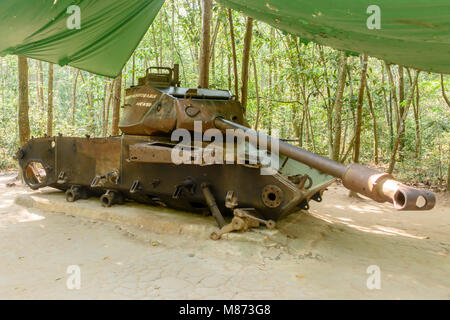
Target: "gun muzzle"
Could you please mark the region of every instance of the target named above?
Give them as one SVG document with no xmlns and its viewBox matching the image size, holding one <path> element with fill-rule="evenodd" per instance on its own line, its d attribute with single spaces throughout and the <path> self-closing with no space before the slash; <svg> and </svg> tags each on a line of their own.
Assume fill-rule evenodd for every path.
<svg viewBox="0 0 450 320">
<path fill-rule="evenodd" d="M 426 190 L 420 190 L 405 185 L 393 179 L 392 175 L 385 173 L 381 173 L 375 170 L 368 168 L 356 163 L 353 163 L 346 167 L 346 170 L 341 178 L 345 187 L 368 197 L 378 202 L 392 202 L 394 206 L 397 210 L 429 210 L 433 208 L 436 202 L 434 194 Z"/>
</svg>

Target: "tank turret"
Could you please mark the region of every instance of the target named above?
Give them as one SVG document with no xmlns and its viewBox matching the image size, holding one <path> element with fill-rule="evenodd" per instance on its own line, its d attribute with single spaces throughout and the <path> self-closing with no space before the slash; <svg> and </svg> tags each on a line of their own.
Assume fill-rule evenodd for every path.
<svg viewBox="0 0 450 320">
<path fill-rule="evenodd" d="M 204 130 L 215 128 L 214 121 L 217 116 L 224 118 L 239 124 L 244 124 L 244 118 L 242 106 L 228 90 L 214 90 L 198 88 L 180 88 L 178 65 L 173 68 L 154 67 L 147 69 L 145 77 L 139 79 L 138 85 L 125 90 L 125 102 L 119 127 L 124 134 L 137 135 L 147 135 L 168 134 L 177 129 L 194 130 L 194 121 L 201 121 Z M 157 71 L 152 73 L 153 69 Z"/>
</svg>

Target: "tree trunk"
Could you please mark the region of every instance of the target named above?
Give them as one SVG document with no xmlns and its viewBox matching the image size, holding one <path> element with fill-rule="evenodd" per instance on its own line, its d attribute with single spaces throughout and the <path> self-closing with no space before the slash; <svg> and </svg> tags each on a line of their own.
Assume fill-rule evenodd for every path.
<svg viewBox="0 0 450 320">
<path fill-rule="evenodd" d="M 234 32 L 234 28 L 233 24 L 232 13 L 231 9 L 228 9 L 228 14 L 230 33 L 230 39 L 232 50 L 233 71 L 234 75 L 234 93 L 237 99 L 238 101 L 239 99 L 239 85 L 238 70 L 237 65 L 236 48 Z"/>
<path fill-rule="evenodd" d="M 106 101 L 108 89 L 108 82 L 105 82 L 104 87 L 102 100 L 101 119 L 102 136 L 105 136 L 106 118 L 106 106 L 107 102 Z"/>
<path fill-rule="evenodd" d="M 162 31 L 163 25 L 163 14 L 160 14 L 159 25 L 160 25 L 159 36 L 159 51 L 160 49 L 159 56 L 159 65 L 162 66 L 163 66 L 163 29 Z M 124 87 L 126 87 L 126 71 L 125 72 L 124 70 L 123 74 L 125 77 L 125 83 Z M 125 71 L 126 69 L 126 67 L 125 66 Z"/>
<path fill-rule="evenodd" d="M 399 112 L 400 118 L 402 117 L 405 109 L 405 87 L 404 74 L 404 70 L 403 66 L 399 66 L 398 68 L 399 78 Z M 401 137 L 399 148 L 399 156 L 401 160 L 403 157 L 402 153 L 403 154 L 402 150 L 404 149 L 405 141 L 405 137 Z"/>
<path fill-rule="evenodd" d="M 175 62 L 175 0 L 172 0 L 171 3 L 171 27 L 171 40 L 172 38 L 171 45 L 171 54 L 172 52 L 171 61 L 171 67 L 174 66 Z"/>
<path fill-rule="evenodd" d="M 399 65 L 398 68 L 398 90 L 399 96 L 398 94 L 399 99 L 398 104 L 399 102 L 398 109 L 399 107 L 398 113 L 399 111 L 399 119 L 401 119 L 403 115 L 405 108 L 405 87 L 404 74 L 404 70 L 403 66 Z M 402 156 L 402 151 L 404 147 L 404 138 L 403 136 L 400 140 L 399 151 L 398 149 L 400 160 Z M 397 130 L 399 129 L 398 127 Z"/>
<path fill-rule="evenodd" d="M 338 86 L 336 92 L 336 97 L 335 101 L 334 114 L 335 114 L 333 128 L 334 128 L 333 149 L 333 161 L 339 161 L 339 155 L 341 143 L 341 123 L 342 113 L 343 97 L 345 86 L 346 73 L 347 59 L 345 52 L 341 52 L 339 66 Z"/>
<path fill-rule="evenodd" d="M 360 84 L 358 96 L 356 115 L 356 121 L 355 136 L 354 149 L 353 162 L 359 163 L 360 151 L 361 132 L 362 120 L 362 112 L 363 106 L 366 81 L 367 76 L 367 72 L 368 58 L 366 54 L 364 54 L 362 60 L 362 67 Z"/>
<path fill-rule="evenodd" d="M 77 90 L 78 78 L 80 74 L 80 70 L 76 70 L 76 74 L 74 82 L 73 93 L 72 110 L 72 125 L 76 124 L 75 123 L 76 104 L 77 100 Z"/>
<path fill-rule="evenodd" d="M 405 96 L 405 92 L 404 75 L 404 71 L 403 66 L 400 66 L 399 64 L 398 68 L 399 80 L 398 78 L 399 96 L 399 101 L 400 105 L 399 108 L 400 116 L 404 115 L 403 114 L 404 108 L 403 103 L 404 105 Z"/>
<path fill-rule="evenodd" d="M 319 61 L 323 64 L 324 72 L 323 76 L 325 80 L 326 92 L 327 96 L 323 95 L 324 105 L 325 103 L 327 114 L 327 127 L 328 131 L 327 133 L 328 139 L 327 143 L 328 149 L 328 157 L 333 159 L 333 120 L 332 116 L 334 105 L 331 101 L 331 92 L 330 88 L 326 62 L 322 47 L 318 45 L 320 58 Z M 319 85 L 316 85 L 317 91 L 321 92 L 320 91 Z"/>
<path fill-rule="evenodd" d="M 216 75 L 216 71 L 215 73 L 216 65 L 216 57 L 215 48 L 213 45 L 211 48 L 211 79 L 214 86 Z"/>
<path fill-rule="evenodd" d="M 199 88 L 208 88 L 209 86 L 210 53 L 211 47 L 210 48 L 211 40 L 211 23 L 212 9 L 211 0 L 202 0 L 202 35 L 201 50 L 199 64 Z"/>
<path fill-rule="evenodd" d="M 446 190 L 449 191 L 450 191 L 450 153 L 449 153 L 447 161 L 448 161 L 447 179 L 447 183 Z"/>
<path fill-rule="evenodd" d="M 374 164 L 377 165 L 379 156 L 378 153 L 378 143 L 377 128 L 376 117 L 373 106 L 373 102 L 371 97 L 370 90 L 368 85 L 368 81 L 366 78 L 366 90 L 369 107 L 370 115 L 371 113 L 373 132 L 373 136 L 374 160 Z"/>
<path fill-rule="evenodd" d="M 228 64 L 227 68 L 228 72 L 228 89 L 231 93 L 232 88 L 231 90 L 232 85 L 231 72 L 231 62 L 229 57 L 226 59 L 228 60 Z"/>
<path fill-rule="evenodd" d="M 39 72 L 38 75 L 38 83 L 37 87 L 38 93 L 39 103 L 41 110 L 44 110 L 45 101 L 44 100 L 44 79 L 43 66 L 41 61 L 37 61 L 38 65 Z"/>
<path fill-rule="evenodd" d="M 300 121 L 300 126 L 298 130 L 299 132 L 299 137 L 298 135 L 299 141 L 299 146 L 302 147 L 303 147 L 303 137 L 305 121 L 305 112 L 303 108 L 301 123 Z"/>
<path fill-rule="evenodd" d="M 414 104 L 413 102 L 415 125 L 415 158 L 418 159 L 420 158 L 421 141 L 420 128 L 420 97 L 419 86 L 417 83 L 416 90 L 416 100 Z"/>
<path fill-rule="evenodd" d="M 172 17 L 171 36 L 172 60 L 171 65 L 172 67 L 175 63 L 175 53 L 179 56 L 179 61 L 183 75 L 182 79 L 183 79 L 185 82 L 187 78 L 185 72 L 185 68 L 183 60 L 181 55 L 175 43 L 177 41 L 175 35 L 175 29 L 174 31 L 175 25 L 175 12 L 174 1 L 172 1 Z M 167 15 L 165 13 L 165 19 L 168 26 L 170 24 L 169 23 Z M 147 70 L 147 64 L 145 59 L 145 70 Z M 195 64 L 197 63 L 196 61 Z"/>
<path fill-rule="evenodd" d="M 115 136 L 119 135 L 119 127 L 120 113 L 121 93 L 122 77 L 122 73 L 120 73 L 118 77 L 114 80 L 113 103 L 112 107 L 113 111 L 112 122 L 112 127 L 111 131 L 113 136 Z"/>
<path fill-rule="evenodd" d="M 258 126 L 260 114 L 260 100 L 258 82 L 258 78 L 257 67 L 255 59 L 253 54 L 251 54 L 252 61 L 253 65 L 255 83 L 255 87 L 257 106 L 256 117 L 255 121 L 254 130 L 258 130 Z"/>
<path fill-rule="evenodd" d="M 389 174 L 392 174 L 395 165 L 397 152 L 399 148 L 400 142 L 401 139 L 405 129 L 405 124 L 408 112 L 410 106 L 415 93 L 415 89 L 417 85 L 419 75 L 420 71 L 416 71 L 415 80 L 414 78 L 413 84 L 411 88 L 409 97 L 406 103 L 403 115 L 401 119 L 400 120 L 400 127 L 398 132 L 397 135 L 392 152 L 389 166 L 388 171 Z"/>
<path fill-rule="evenodd" d="M 156 39 L 156 32 L 154 26 L 154 24 L 152 24 L 151 27 L 152 33 L 151 31 L 153 43 L 155 49 L 158 48 L 158 43 Z M 155 55 L 155 64 L 158 68 L 160 66 L 159 61 L 159 56 L 157 55 Z"/>
<path fill-rule="evenodd" d="M 396 86 L 393 77 L 392 71 L 390 65 L 385 62 L 385 64 L 387 72 L 390 85 L 392 99 L 394 103 L 394 108 L 396 119 L 396 124 L 397 132 L 400 126 L 400 120 L 401 118 L 399 112 L 399 104 L 397 98 L 396 90 Z"/>
<path fill-rule="evenodd" d="M 447 96 L 445 90 L 444 83 L 443 74 L 440 75 L 441 84 L 441 88 L 443 97 L 448 106 L 449 108 L 450 106 L 450 101 Z M 449 191 L 450 191 L 450 153 L 449 153 L 447 161 L 448 161 L 447 179 L 447 183 L 446 190 Z"/>
<path fill-rule="evenodd" d="M 220 28 L 221 23 L 220 18 L 220 12 L 217 17 L 217 19 L 214 30 L 213 35 L 211 41 L 210 48 L 210 52 L 214 50 Z M 210 61 L 215 59 L 215 56 L 213 52 L 210 56 Z M 213 67 L 213 72 L 215 71 Z"/>
<path fill-rule="evenodd" d="M 248 87 L 248 79 L 249 61 L 249 57 L 251 49 L 252 32 L 253 24 L 253 19 L 247 16 L 246 23 L 246 27 L 245 31 L 243 48 L 242 67 L 241 76 L 242 80 L 241 95 L 241 103 L 243 107 L 245 113 L 247 107 Z"/>
<path fill-rule="evenodd" d="M 314 137 L 315 137 L 315 135 L 313 131 L 311 120 L 310 112 L 308 104 L 309 104 L 309 97 L 308 99 L 308 103 L 306 104 L 305 105 L 305 110 L 307 118 L 306 118 L 308 125 L 311 137 L 311 141 L 314 154 L 315 152 L 316 154 L 316 149 Z"/>
<path fill-rule="evenodd" d="M 445 89 L 443 75 L 442 73 L 440 76 L 441 83 L 441 87 L 442 95 L 444 99 L 448 106 L 449 108 L 450 106 L 450 101 L 446 94 Z"/>
<path fill-rule="evenodd" d="M 392 98 L 391 100 L 392 95 L 390 93 L 389 98 L 389 102 L 388 100 L 385 88 L 385 62 L 381 61 L 380 60 L 381 65 L 382 87 L 383 94 L 383 98 L 385 110 L 385 116 L 386 122 L 389 128 L 389 150 L 392 151 L 394 142 L 393 139 L 394 139 L 394 135 L 392 115 Z"/>
<path fill-rule="evenodd" d="M 47 135 L 49 136 L 53 136 L 53 82 L 54 78 L 53 65 L 52 63 L 49 63 L 48 74 L 48 99 L 47 120 Z"/>
<path fill-rule="evenodd" d="M 133 53 L 132 60 L 132 82 L 131 82 L 132 84 L 130 85 L 134 86 L 135 84 L 135 53 Z"/>
<path fill-rule="evenodd" d="M 93 97 L 89 94 L 91 90 L 90 89 L 85 91 L 86 97 L 87 102 L 88 106 L 93 106 L 91 98 Z M 86 85 L 86 84 L 83 74 L 80 72 L 81 79 L 83 84 Z M 90 88 L 92 87 L 90 83 Z"/>
<path fill-rule="evenodd" d="M 3 109 L 3 119 L 5 119 L 5 87 L 4 79 L 0 85 L 0 92 Z M 4 75 L 3 64 L 3 60 L 0 56 L 0 79 L 2 79 L 6 78 L 2 75 Z M 7 74 L 6 72 L 5 74 Z"/>
<path fill-rule="evenodd" d="M 275 32 L 273 27 L 271 27 L 270 30 L 270 37 L 269 54 L 270 52 L 269 61 L 269 75 L 268 84 L 269 90 L 269 94 L 272 98 L 273 79 L 273 72 L 272 67 L 273 63 L 272 58 L 273 60 L 273 46 L 274 48 L 273 41 L 275 36 Z M 271 107 L 269 104 L 269 108 Z"/>
<path fill-rule="evenodd" d="M 105 121 L 103 129 L 103 136 L 107 136 L 109 120 L 110 110 L 112 98 L 114 94 L 114 82 L 116 81 L 112 81 L 109 85 L 109 94 L 107 104 L 106 103 Z"/>
<path fill-rule="evenodd" d="M 19 140 L 22 147 L 30 137 L 29 112 L 28 82 L 28 62 L 26 57 L 18 56 L 18 63 L 19 85 L 18 118 Z"/>
<path fill-rule="evenodd" d="M 121 86 L 122 88 L 122 84 L 124 88 L 127 88 L 127 65 L 125 64 L 123 71 L 122 70 L 120 77 L 121 75 Z M 124 94 L 123 100 L 123 104 L 125 104 L 125 96 Z M 122 83 L 123 80 L 123 85 Z M 119 103 L 120 105 L 120 102 Z"/>
</svg>

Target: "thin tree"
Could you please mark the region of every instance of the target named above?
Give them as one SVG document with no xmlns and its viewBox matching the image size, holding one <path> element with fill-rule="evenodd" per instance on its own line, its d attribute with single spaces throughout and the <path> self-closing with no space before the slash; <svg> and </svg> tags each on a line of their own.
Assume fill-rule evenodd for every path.
<svg viewBox="0 0 450 320">
<path fill-rule="evenodd" d="M 160 14 L 159 21 L 160 26 L 159 37 L 159 50 L 160 48 L 159 57 L 159 65 L 162 66 L 163 66 L 163 25 L 163 16 L 164 15 Z M 124 87 L 126 87 L 126 76 L 127 76 L 126 72 L 127 71 L 123 72 L 125 85 Z M 125 66 L 125 71 L 126 69 L 126 64 Z"/>
<path fill-rule="evenodd" d="M 413 98 L 412 104 L 414 116 L 415 126 L 415 158 L 417 161 L 420 157 L 421 142 L 420 125 L 420 97 L 419 84 L 417 84 L 416 89 L 415 101 Z M 408 67 L 407 69 L 407 73 L 408 71 L 410 85 L 412 85 L 412 76 L 410 71 Z"/>
<path fill-rule="evenodd" d="M 444 78 L 442 73 L 440 76 L 441 87 L 442 95 L 445 101 L 448 106 L 449 108 L 450 106 L 450 101 L 446 94 L 444 83 Z"/>
<path fill-rule="evenodd" d="M 342 113 L 343 97 L 345 86 L 346 73 L 347 63 L 347 58 L 345 52 L 341 52 L 340 57 L 339 67 L 338 84 L 335 97 L 334 116 L 334 122 L 333 126 L 334 130 L 333 149 L 333 161 L 339 161 L 341 142 L 341 133 L 342 129 L 341 125 Z"/>
<path fill-rule="evenodd" d="M 74 81 L 73 91 L 72 106 L 72 125 L 76 124 L 75 123 L 76 104 L 77 102 L 77 91 L 78 79 L 80 74 L 80 70 L 76 70 L 75 73 L 76 73 Z"/>
<path fill-rule="evenodd" d="M 450 101 L 446 94 L 445 89 L 444 82 L 444 78 L 442 73 L 440 76 L 441 84 L 441 88 L 443 97 L 448 107 L 450 107 Z M 446 190 L 449 191 L 450 191 L 450 154 L 449 152 L 448 158 L 448 162 L 447 179 L 447 183 Z"/>
<path fill-rule="evenodd" d="M 369 108 L 369 110 L 371 115 L 373 131 L 373 139 L 374 159 L 374 164 L 377 165 L 379 156 L 378 153 L 378 138 L 377 127 L 376 116 L 374 111 L 373 102 L 368 84 L 368 79 L 366 79 L 366 91 Z"/>
<path fill-rule="evenodd" d="M 38 73 L 37 86 L 37 90 L 39 102 L 39 106 L 43 111 L 44 109 L 44 103 L 45 105 L 44 98 L 44 88 L 43 82 L 44 84 L 44 79 L 43 66 L 41 61 L 37 61 L 38 65 Z"/>
<path fill-rule="evenodd" d="M 115 136 L 119 135 L 119 127 L 120 113 L 121 95 L 122 77 L 122 73 L 120 73 L 118 77 L 114 80 L 114 87 L 113 96 L 112 107 L 113 111 L 112 120 L 112 127 L 111 131 L 113 136 Z"/>
<path fill-rule="evenodd" d="M 234 89 L 237 100 L 239 100 L 239 85 L 238 70 L 237 65 L 236 46 L 234 32 L 233 20 L 232 13 L 231 9 L 228 9 L 228 16 L 230 32 L 230 39 L 232 50 L 233 71 L 234 75 Z"/>
<path fill-rule="evenodd" d="M 104 86 L 102 99 L 101 110 L 101 122 L 102 132 L 102 136 L 105 136 L 106 120 L 106 106 L 107 102 L 106 101 L 108 89 L 108 81 L 104 81 Z"/>
<path fill-rule="evenodd" d="M 355 135 L 354 146 L 353 163 L 359 163 L 361 138 L 362 114 L 363 105 L 367 74 L 368 57 L 365 53 L 362 58 L 362 64 L 361 77 L 358 96 L 356 114 L 356 122 Z"/>
<path fill-rule="evenodd" d="M 247 17 L 246 22 L 246 26 L 245 31 L 243 49 L 242 64 L 241 79 L 242 77 L 241 98 L 241 103 L 245 112 L 247 107 L 248 91 L 248 86 L 249 62 L 251 47 L 252 34 L 253 24 L 253 20 L 251 17 Z"/>
<path fill-rule="evenodd" d="M 18 110 L 18 121 L 19 137 L 20 145 L 24 145 L 30 137 L 29 113 L 28 80 L 28 63 L 27 58 L 22 56 L 18 56 L 19 89 Z"/>
<path fill-rule="evenodd" d="M 405 107 L 402 118 L 400 120 L 400 125 L 396 140 L 395 141 L 393 149 L 391 156 L 388 172 L 390 175 L 393 171 L 395 166 L 397 153 L 399 148 L 400 142 L 401 139 L 405 129 L 405 124 L 409 109 L 410 106 L 413 98 L 414 97 L 420 71 L 416 71 L 416 72 L 411 90 L 407 101 Z"/>
<path fill-rule="evenodd" d="M 404 67 L 400 65 L 399 65 L 398 69 L 399 79 L 398 77 L 399 86 L 398 84 L 399 90 L 399 112 L 400 118 L 402 117 L 405 110 L 405 102 L 406 104 L 405 97 L 405 88 L 404 71 Z M 404 149 L 405 141 L 405 137 L 401 137 L 399 148 L 399 156 L 401 160 L 403 156 L 402 150 Z"/>
<path fill-rule="evenodd" d="M 220 17 L 220 11 L 217 15 L 217 20 L 215 25 L 213 34 L 211 39 L 210 50 L 214 52 L 215 46 L 220 29 L 221 24 Z M 214 60 L 215 56 L 214 54 L 210 54 L 210 61 L 213 60 Z M 213 71 L 215 71 L 213 66 Z"/>
<path fill-rule="evenodd" d="M 132 58 L 132 80 L 131 85 L 134 86 L 135 84 L 135 72 L 136 64 L 135 57 L 135 53 L 133 53 Z"/>
<path fill-rule="evenodd" d="M 400 117 L 401 119 L 399 112 L 399 105 L 396 92 L 396 87 L 393 76 L 392 72 L 391 67 L 386 61 L 385 65 L 389 81 L 391 91 L 391 95 L 394 107 L 394 109 L 396 120 L 396 124 L 397 132 L 400 126 Z"/>
<path fill-rule="evenodd" d="M 53 64 L 49 62 L 48 75 L 48 98 L 47 119 L 47 135 L 49 136 L 53 136 L 53 93 L 54 71 Z"/>
<path fill-rule="evenodd" d="M 5 89 L 4 85 L 0 85 L 0 94 L 2 98 L 2 104 L 4 107 L 5 103 L 5 94 L 4 89 Z M 4 74 L 3 71 L 3 60 L 0 56 L 0 80 L 3 79 Z M 3 106 L 3 116 L 5 116 L 5 109 Z"/>
<path fill-rule="evenodd" d="M 260 115 L 260 98 L 259 91 L 258 78 L 257 67 L 255 59 L 253 54 L 251 54 L 252 63 L 253 65 L 253 69 L 255 84 L 255 90 L 257 106 L 256 116 L 255 121 L 254 130 L 258 130 L 258 127 Z"/>
<path fill-rule="evenodd" d="M 202 38 L 200 55 L 199 64 L 199 88 L 209 88 L 209 74 L 210 58 L 211 46 L 210 48 L 211 40 L 211 23 L 212 9 L 211 0 L 202 0 Z"/>
<path fill-rule="evenodd" d="M 108 100 L 106 104 L 105 119 L 105 121 L 103 125 L 103 136 L 107 137 L 108 126 L 109 122 L 110 110 L 113 94 L 114 96 L 114 82 L 116 81 L 113 81 L 109 83 L 109 91 Z"/>
<path fill-rule="evenodd" d="M 171 3 L 171 41 L 171 65 L 172 67 L 175 63 L 175 0 L 172 0 Z"/>
</svg>

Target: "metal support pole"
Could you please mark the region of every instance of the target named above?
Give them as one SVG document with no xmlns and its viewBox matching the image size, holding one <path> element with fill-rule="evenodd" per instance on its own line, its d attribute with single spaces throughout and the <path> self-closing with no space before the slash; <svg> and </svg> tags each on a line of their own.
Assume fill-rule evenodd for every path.
<svg viewBox="0 0 450 320">
<path fill-rule="evenodd" d="M 220 228 L 224 227 L 226 224 L 224 219 L 219 209 L 212 193 L 207 183 L 202 183 L 201 188 L 202 188 L 202 192 L 206 200 L 207 204 L 219 227 Z"/>
</svg>

